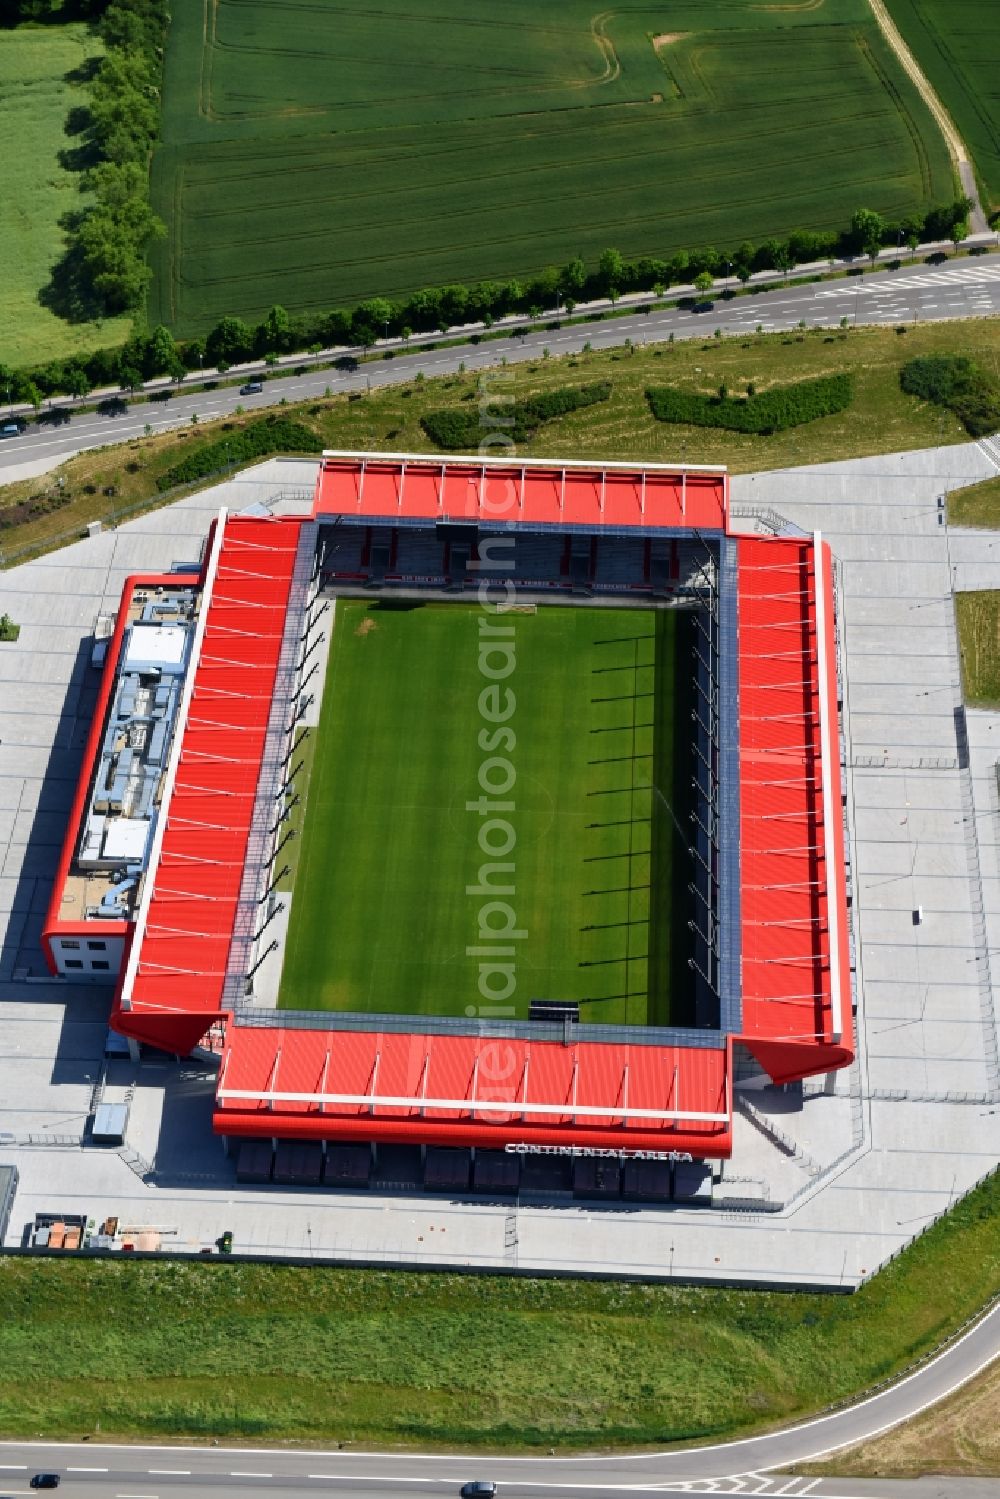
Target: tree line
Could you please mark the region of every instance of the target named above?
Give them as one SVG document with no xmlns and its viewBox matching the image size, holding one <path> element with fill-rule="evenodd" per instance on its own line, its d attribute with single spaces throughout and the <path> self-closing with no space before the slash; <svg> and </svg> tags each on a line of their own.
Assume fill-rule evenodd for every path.
<svg viewBox="0 0 1000 1499">
<path fill-rule="evenodd" d="M 47 24 L 91 19 L 100 14 L 108 4 L 108 0 L 0 0 L 0 28 L 10 28 L 24 23 Z"/>
<path fill-rule="evenodd" d="M 225 372 L 231 365 L 338 346 L 368 348 L 384 337 L 403 338 L 477 322 L 489 327 L 501 316 L 518 313 L 533 317 L 558 309 L 570 315 L 579 303 L 603 297 L 613 300 L 630 291 L 666 292 L 671 285 L 709 286 L 715 276 L 731 276 L 745 284 L 757 270 L 789 270 L 795 265 L 844 256 L 875 255 L 885 246 L 965 238 L 970 203 L 964 198 L 932 209 L 921 217 L 891 222 L 864 208 L 856 212 L 849 227 L 840 233 L 797 231 L 784 240 L 744 241 L 727 253 L 711 247 L 662 258 L 626 259 L 618 249 L 607 248 L 591 268 L 578 256 L 529 280 L 483 281 L 471 287 L 458 283 L 418 291 L 402 301 L 371 297 L 352 309 L 296 316 L 277 304 L 256 325 L 234 316 L 223 316 L 203 339 L 177 341 L 163 324 L 148 333 L 134 333 L 124 346 L 51 362 L 43 367 L 17 371 L 0 364 L 0 395 L 17 402 L 39 402 L 55 394 L 84 397 L 91 389 L 115 384 L 128 391 L 155 377 L 179 378 L 204 366 Z M 140 0 L 113 0 L 109 13 Z"/>
</svg>

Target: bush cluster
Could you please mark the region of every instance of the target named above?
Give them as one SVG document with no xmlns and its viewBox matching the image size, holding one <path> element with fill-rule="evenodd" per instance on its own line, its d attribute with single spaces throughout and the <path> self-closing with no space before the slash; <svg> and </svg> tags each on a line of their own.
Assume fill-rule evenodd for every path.
<svg viewBox="0 0 1000 1499">
<path fill-rule="evenodd" d="M 908 362 L 900 371 L 900 383 L 903 391 L 951 410 L 961 421 L 970 435 L 977 438 L 990 435 L 1000 429 L 1000 381 L 966 357 L 938 355 L 921 357 Z"/>
<path fill-rule="evenodd" d="M 301 423 L 289 418 L 274 415 L 251 423 L 224 438 L 200 444 L 186 453 L 185 457 L 157 479 L 157 487 L 161 492 L 215 474 L 231 464 L 242 464 L 279 453 L 314 454 L 322 446 L 315 433 Z"/>
<path fill-rule="evenodd" d="M 33 495 L 22 501 L 0 508 L 0 530 L 13 529 L 25 523 L 55 512 L 70 503 L 73 496 L 66 488 Z"/>
<path fill-rule="evenodd" d="M 762 393 L 735 399 L 724 392 L 714 396 L 667 387 L 648 388 L 645 394 L 655 419 L 665 422 L 717 428 L 758 435 L 770 435 L 847 409 L 853 397 L 853 383 L 850 374 L 843 373 L 772 388 Z"/>
<path fill-rule="evenodd" d="M 491 432 L 500 431 L 514 443 L 524 442 L 530 439 L 539 426 L 562 415 L 607 400 L 611 393 L 610 382 L 599 382 L 587 386 L 559 388 L 524 400 L 511 402 L 504 410 L 503 417 L 491 416 L 489 429 L 484 428 L 479 411 L 468 407 L 440 409 L 428 412 L 420 419 L 424 432 L 437 447 L 451 451 L 475 451 L 487 429 Z"/>
</svg>

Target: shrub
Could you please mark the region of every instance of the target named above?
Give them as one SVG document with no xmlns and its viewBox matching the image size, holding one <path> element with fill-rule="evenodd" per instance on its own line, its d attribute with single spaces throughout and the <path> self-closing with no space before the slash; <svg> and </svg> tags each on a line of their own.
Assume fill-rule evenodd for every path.
<svg viewBox="0 0 1000 1499">
<path fill-rule="evenodd" d="M 653 416 L 660 421 L 718 428 L 759 435 L 769 435 L 847 409 L 853 397 L 853 383 L 850 374 L 837 374 L 768 390 L 741 398 L 722 394 L 711 396 L 670 387 L 647 388 L 646 395 Z"/>
<path fill-rule="evenodd" d="M 286 452 L 312 454 L 320 448 L 320 441 L 312 431 L 297 421 L 273 416 L 253 423 L 224 439 L 200 444 L 191 450 L 157 480 L 157 488 L 162 491 L 209 476 L 227 467 Z"/>
<path fill-rule="evenodd" d="M 988 436 L 1000 427 L 1000 382 L 965 356 L 921 356 L 908 362 L 900 371 L 900 385 L 904 392 L 950 410 L 957 416 L 972 437 Z"/>
<path fill-rule="evenodd" d="M 580 387 L 564 387 L 513 403 L 505 409 L 504 426 L 505 434 L 515 442 L 528 441 L 540 425 L 576 410 L 607 400 L 611 393 L 610 382 L 600 382 Z M 479 412 L 471 409 L 448 408 L 428 412 L 420 420 L 426 434 L 439 448 L 450 451 L 475 450 L 484 430 Z"/>
</svg>

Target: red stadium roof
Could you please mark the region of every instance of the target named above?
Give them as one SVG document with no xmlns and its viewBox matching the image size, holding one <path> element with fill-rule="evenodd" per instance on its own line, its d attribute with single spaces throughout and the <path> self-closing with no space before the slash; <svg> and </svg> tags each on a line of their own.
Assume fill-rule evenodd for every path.
<svg viewBox="0 0 1000 1499">
<path fill-rule="evenodd" d="M 161 811 L 130 954 L 116 1007 L 115 1024 L 139 1039 L 188 1051 L 224 1012 L 223 993 L 273 694 L 300 531 L 298 520 L 222 519 L 217 523 L 206 563 L 202 604 L 194 647 L 196 655 L 182 702 L 176 740 L 180 750 L 168 768 Z"/>
<path fill-rule="evenodd" d="M 832 573 L 829 549 L 817 539 L 745 538 L 739 541 L 738 585 L 740 733 L 742 989 L 742 1038 L 778 1081 L 850 1062 L 851 1000 L 840 783 Z"/>
<path fill-rule="evenodd" d="M 273 1030 L 254 1027 L 229 1028 L 219 1081 L 215 1129 L 234 1135 L 358 1138 L 487 1146 L 506 1139 L 543 1144 L 571 1140 L 578 1145 L 627 1150 L 680 1151 L 695 1155 L 728 1153 L 732 1131 L 727 1048 L 696 1049 L 638 1045 L 571 1044 L 476 1037 L 328 1030 Z"/>
<path fill-rule="evenodd" d="M 379 520 L 389 523 L 400 519 L 584 527 L 594 529 L 625 527 L 685 528 L 717 531 L 725 528 L 727 513 L 727 478 L 724 470 L 687 466 L 634 465 L 534 460 L 516 462 L 454 460 L 415 455 L 364 455 L 327 452 L 323 456 L 316 489 L 314 515 Z"/>
<path fill-rule="evenodd" d="M 454 1144 L 559 1143 L 723 1156 L 731 1149 L 732 1045 L 741 1039 L 777 1080 L 842 1066 L 852 1057 L 851 1000 L 839 760 L 833 585 L 829 551 L 819 539 L 739 537 L 737 544 L 740 724 L 742 1032 L 703 1047 L 546 1041 L 380 1030 L 377 1016 L 365 1032 L 274 1024 L 227 1025 L 213 1127 L 224 1134 L 441 1141 Z M 169 1050 L 189 1051 L 234 1004 L 226 979 L 243 980 L 233 963 L 236 921 L 302 522 L 223 517 L 215 527 L 202 577 L 201 613 L 134 934 L 113 1015 L 116 1029 Z M 558 526 L 725 530 L 728 519 L 726 477 L 721 471 L 617 465 L 518 463 L 326 454 L 320 469 L 313 515 Z"/>
</svg>

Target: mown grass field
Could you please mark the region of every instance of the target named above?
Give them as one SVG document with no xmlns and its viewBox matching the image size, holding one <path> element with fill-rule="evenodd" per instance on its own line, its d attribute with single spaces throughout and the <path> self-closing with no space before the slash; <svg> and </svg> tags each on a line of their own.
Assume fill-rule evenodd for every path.
<svg viewBox="0 0 1000 1499">
<path fill-rule="evenodd" d="M 1000 319 L 981 319 L 910 326 L 903 336 L 885 328 L 770 334 L 594 352 L 489 370 L 490 391 L 518 396 L 606 378 L 613 386 L 610 400 L 546 424 L 523 450 L 525 456 L 626 459 L 727 464 L 734 473 L 793 466 L 969 441 L 962 425 L 947 411 L 904 394 L 899 387 L 899 368 L 911 356 L 964 353 L 992 371 L 1000 370 Z M 44 477 L 0 486 L 0 512 L 35 497 L 59 494 L 69 502 L 50 514 L 0 530 L 0 554 L 70 532 L 74 540 L 94 518 L 115 524 L 123 506 L 156 496 L 156 482 L 194 445 L 217 438 L 250 418 L 237 416 L 81 454 Z M 841 370 L 853 373 L 856 397 L 846 412 L 770 437 L 661 424 L 651 416 L 644 392 L 648 385 L 674 383 L 712 393 L 724 381 L 733 392 L 753 381 L 758 389 Z M 479 377 L 469 374 L 393 387 L 352 400 L 340 395 L 282 408 L 316 432 L 316 448 L 427 452 L 431 448 L 419 420 L 425 412 L 476 398 Z"/>
<path fill-rule="evenodd" d="M 309 784 L 279 1003 L 288 1008 L 466 1015 L 498 1002 L 509 1015 L 526 1018 L 532 997 L 578 1001 L 584 1021 L 671 1024 L 671 990 L 688 902 L 671 888 L 677 837 L 652 788 L 673 806 L 690 783 L 689 714 L 681 726 L 675 698 L 691 619 L 678 611 L 549 607 L 497 617 L 472 605 L 338 599 L 324 700 Z M 498 969 L 481 991 L 478 948 L 491 945 L 490 924 L 505 925 L 506 913 L 481 914 L 495 897 L 476 888 L 512 884 L 505 897 L 518 931 L 510 978 Z M 492 671 L 508 670 L 500 693 L 511 738 L 485 717 L 480 697 Z M 483 656 L 481 623 L 511 628 L 509 649 Z M 512 873 L 479 873 L 498 859 L 510 861 Z M 489 819 L 499 819 L 483 845 L 479 838 Z M 484 792 L 497 811 L 475 809 Z"/>
<path fill-rule="evenodd" d="M 984 194 L 983 205 L 987 211 L 1000 209 L 1000 28 L 995 0 L 887 0 L 888 9 L 907 43 L 953 119 L 971 153 Z"/>
<path fill-rule="evenodd" d="M 668 10 L 647 3 L 597 15 L 589 0 L 539 6 L 530 0 L 440 0 L 431 15 L 403 0 L 320 7 L 303 0 L 184 0 L 174 8 L 166 62 L 162 144 L 154 157 L 153 205 L 170 230 L 152 252 L 156 275 L 148 316 L 182 336 L 204 331 L 223 312 L 257 318 L 276 300 L 292 310 L 327 310 L 376 294 L 398 296 L 428 285 L 529 276 L 578 254 L 593 263 L 609 243 L 631 256 L 760 239 L 797 228 L 842 228 L 860 204 L 897 216 L 953 197 L 952 173 L 939 131 L 880 35 L 865 0 L 831 0 L 770 7 L 747 0 L 680 0 Z"/>
<path fill-rule="evenodd" d="M 63 236 L 58 223 L 63 214 L 79 205 L 78 176 L 60 164 L 59 154 L 75 144 L 64 131 L 69 111 L 86 103 L 86 88 L 70 79 L 89 58 L 99 55 L 100 45 L 80 23 L 0 31 L 0 148 L 3 158 L 0 227 L 0 363 L 16 366 L 116 343 L 128 336 L 128 319 L 78 325 L 66 324 L 38 300 L 63 249 Z"/>
<path fill-rule="evenodd" d="M 255 1441 L 457 1444 L 490 1448 L 576 1447 L 720 1438 L 806 1414 L 886 1379 L 932 1347 L 1000 1290 L 1000 1185 L 995 1178 L 959 1205 L 877 1278 L 852 1297 L 657 1286 L 282 1267 L 240 1263 L 0 1260 L 0 1432 L 27 1437 L 135 1436 L 145 1441 L 211 1437 Z M 675 1262 L 677 1274 L 703 1269 Z"/>
<path fill-rule="evenodd" d="M 952 525 L 975 527 L 1000 528 L 1000 476 L 951 492 L 948 497 L 948 513 Z"/>
<path fill-rule="evenodd" d="M 958 593 L 955 598 L 965 700 L 975 707 L 1000 707 L 1000 592 L 991 590 Z"/>
</svg>

